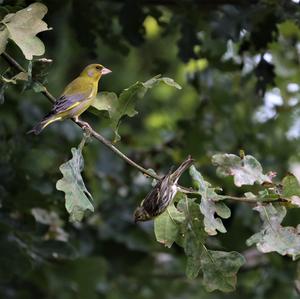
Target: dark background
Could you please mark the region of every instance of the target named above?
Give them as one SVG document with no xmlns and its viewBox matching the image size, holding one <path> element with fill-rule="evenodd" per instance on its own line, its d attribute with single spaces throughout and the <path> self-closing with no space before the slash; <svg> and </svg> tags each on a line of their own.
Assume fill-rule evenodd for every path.
<svg viewBox="0 0 300 299">
<path fill-rule="evenodd" d="M 53 94 L 58 96 L 66 84 L 76 77 L 83 67 L 90 63 L 99 62 L 114 71 L 100 81 L 100 90 L 120 92 L 138 80 L 145 81 L 159 73 L 175 79 L 184 88 L 179 91 L 163 84 L 153 88 L 137 106 L 139 113 L 136 117 L 123 120 L 119 131 L 122 137 L 118 147 L 145 167 L 164 173 L 173 165 L 178 165 L 189 153 L 196 159 L 198 168 L 211 183 L 222 187 L 225 193 L 240 196 L 243 192 L 234 188 L 232 180 L 217 178 L 210 157 L 217 152 L 237 153 L 241 149 L 256 157 L 267 171 L 276 171 L 279 177 L 292 170 L 296 175 L 299 161 L 299 103 L 300 53 L 299 4 L 292 1 L 269 0 L 250 1 L 143 0 L 139 1 L 51 0 L 41 2 L 47 5 L 49 10 L 45 20 L 53 30 L 39 34 L 46 47 L 45 57 L 53 59 L 42 80 Z M 45 98 L 31 90 L 22 91 L 21 86 L 11 86 L 5 90 L 5 101 L 0 107 L 0 298 L 106 298 L 110 299 L 145 298 L 297 298 L 294 285 L 297 263 L 276 254 L 261 256 L 244 243 L 259 227 L 258 215 L 246 204 L 239 203 L 231 204 L 232 217 L 225 222 L 228 233 L 213 239 L 212 243 L 229 251 L 235 250 L 245 254 L 249 261 L 238 274 L 237 292 L 228 295 L 217 292 L 208 294 L 201 284 L 201 277 L 189 281 L 185 276 L 185 256 L 181 248 L 174 246 L 168 250 L 155 241 L 152 222 L 135 225 L 131 214 L 149 190 L 151 182 L 95 140 L 84 148 L 85 167 L 83 175 L 89 191 L 93 194 L 96 211 L 79 224 L 70 224 L 64 206 L 64 194 L 54 188 L 61 175 L 58 167 L 71 157 L 70 149 L 80 143 L 81 131 L 69 121 L 52 125 L 37 137 L 24 134 L 52 107 Z M 114 138 L 106 119 L 87 112 L 82 116 L 108 138 Z M 34 2 L 6 0 L 0 7 L 1 18 L 9 12 L 14 12 Z M 27 68 L 28 63 L 15 45 L 10 44 L 7 51 Z M 295 225 L 299 224 L 299 210 L 289 210 L 285 223 Z M 8 68 L 2 58 L 0 66 L 2 75 Z M 186 176 L 181 183 L 191 184 Z"/>
</svg>

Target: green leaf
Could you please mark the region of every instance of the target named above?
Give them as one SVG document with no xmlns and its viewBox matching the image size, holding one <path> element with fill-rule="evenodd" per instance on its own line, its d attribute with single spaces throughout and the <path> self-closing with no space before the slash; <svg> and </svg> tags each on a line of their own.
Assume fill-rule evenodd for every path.
<svg viewBox="0 0 300 299">
<path fill-rule="evenodd" d="M 190 173 L 197 187 L 198 194 L 202 195 L 201 196 L 200 210 L 204 217 L 204 221 L 205 231 L 210 235 L 217 235 L 217 230 L 225 234 L 226 230 L 220 218 L 215 218 L 215 214 L 225 219 L 230 217 L 231 215 L 230 209 L 222 202 L 215 202 L 219 200 L 224 199 L 224 196 L 219 195 L 215 192 L 216 188 L 212 188 L 209 182 L 205 181 L 200 172 L 198 172 L 194 166 L 190 166 Z"/>
<path fill-rule="evenodd" d="M 286 37 L 292 37 L 299 36 L 300 38 L 300 31 L 298 25 L 294 22 L 290 20 L 288 20 L 278 25 L 278 30 L 279 28 L 280 33 Z"/>
<path fill-rule="evenodd" d="M 144 96 L 148 89 L 152 88 L 158 83 L 162 82 L 172 87 L 179 89 L 182 87 L 172 79 L 165 77 L 160 78 L 160 75 L 158 75 L 145 82 L 137 82 L 128 88 L 127 88 L 120 94 L 118 99 L 115 93 L 107 92 L 103 92 L 98 95 L 93 105 L 91 105 L 99 111 L 104 110 L 108 111 L 111 121 L 111 126 L 114 131 L 115 135 L 114 142 L 120 141 L 120 136 L 118 133 L 118 128 L 120 124 L 121 119 L 125 116 L 133 117 L 138 113 L 135 108 L 136 101 Z"/>
<path fill-rule="evenodd" d="M 278 27 L 278 40 L 273 42 L 269 44 L 269 48 L 272 55 L 272 63 L 274 66 L 275 73 L 279 80 L 277 84 L 280 86 L 283 82 L 283 80 L 288 80 L 288 82 L 294 82 L 299 76 L 299 70 L 298 63 L 294 63 L 298 56 L 298 52 L 296 47 L 292 46 L 295 40 L 300 38 L 300 32 L 298 24 L 291 20 L 288 20 L 276 26 Z M 289 55 L 287 55 L 287 50 L 288 48 Z"/>
<path fill-rule="evenodd" d="M 40 32 L 45 31 L 49 29 L 46 23 L 42 19 L 47 12 L 47 7 L 40 3 L 33 3 L 26 8 L 19 11 L 15 13 L 6 15 L 2 21 L 1 21 L 5 26 L 0 34 L 0 54 L 4 52 L 8 38 L 12 39 L 18 46 L 22 51 L 26 59 L 32 60 L 33 56 L 39 56 L 44 54 L 45 48 L 43 43 L 36 35 Z"/>
<path fill-rule="evenodd" d="M 261 165 L 253 156 L 247 155 L 241 158 L 233 154 L 217 154 L 212 157 L 212 162 L 217 168 L 217 174 L 222 177 L 230 176 L 234 176 L 234 184 L 239 187 L 243 185 L 252 185 L 256 182 L 260 184 L 264 182 L 271 182 L 271 179 L 267 175 L 263 174 L 263 170 Z"/>
<path fill-rule="evenodd" d="M 300 239 L 299 228 L 289 227 L 284 227 L 280 225 L 286 215 L 286 211 L 285 207 L 278 205 L 269 204 L 267 205 L 259 205 L 253 209 L 258 211 L 263 222 L 261 231 L 257 233 L 250 237 L 247 241 L 247 245 L 250 246 L 256 244 L 258 250 L 264 253 L 272 252 L 276 252 L 282 255 L 287 255 L 292 256 L 293 260 L 297 259 L 300 255 Z"/>
<path fill-rule="evenodd" d="M 185 214 L 185 219 L 181 224 L 181 232 L 176 243 L 184 248 L 187 259 L 186 274 L 188 278 L 196 278 L 198 275 L 201 269 L 203 273 L 203 284 L 208 291 L 219 290 L 226 292 L 234 291 L 236 284 L 236 274 L 238 270 L 244 262 L 243 256 L 236 252 L 211 251 L 206 248 L 205 243 L 207 236 L 204 230 L 203 223 L 203 217 L 200 212 L 199 205 L 185 195 L 185 197 L 180 200 L 176 208 Z"/>
<path fill-rule="evenodd" d="M 138 113 L 135 109 L 135 104 L 137 100 L 139 97 L 143 97 L 147 90 L 148 89 L 144 86 L 142 82 L 136 82 L 135 84 L 128 88 L 123 91 L 120 95 L 118 100 L 117 105 L 111 115 L 111 124 L 115 134 L 115 142 L 119 141 L 120 137 L 118 133 L 118 129 L 120 122 L 121 118 L 127 115 L 127 116 L 132 117 Z"/>
<path fill-rule="evenodd" d="M 157 241 L 165 245 L 165 246 L 170 248 L 176 239 L 178 235 L 179 229 L 179 224 L 183 222 L 185 218 L 183 213 L 177 210 L 173 203 L 171 204 L 164 213 L 155 218 L 154 223 L 154 228 L 155 234 Z"/>
<path fill-rule="evenodd" d="M 92 107 L 96 108 L 99 111 L 108 111 L 110 117 L 112 117 L 112 116 L 115 111 L 117 104 L 118 99 L 117 95 L 113 92 L 100 92 L 96 97 L 96 98 L 93 104 L 92 103 Z"/>
<path fill-rule="evenodd" d="M 282 192 L 282 196 L 285 197 L 290 197 L 294 195 L 300 196 L 300 185 L 297 179 L 292 173 L 289 174 L 283 178 L 282 183 L 283 188 Z"/>
<path fill-rule="evenodd" d="M 178 210 L 183 212 L 185 216 L 185 221 L 181 224 L 181 228 L 180 237 L 176 241 L 176 243 L 184 248 L 187 258 L 186 273 L 187 277 L 192 279 L 197 277 L 199 273 L 201 266 L 201 256 L 204 246 L 207 235 L 204 230 L 203 223 L 203 217 L 200 212 L 199 205 L 194 202 L 194 199 L 187 198 L 186 195 L 178 202 L 177 208 Z"/>
<path fill-rule="evenodd" d="M 83 217 L 86 210 L 94 211 L 94 208 L 90 201 L 93 198 L 86 188 L 81 175 L 84 165 L 84 161 L 82 156 L 81 147 L 77 148 L 79 149 L 73 148 L 71 150 L 73 155 L 72 159 L 61 165 L 59 169 L 63 175 L 62 179 L 58 180 L 56 186 L 57 190 L 63 191 L 65 194 L 65 206 L 70 215 L 70 221 L 81 221 Z"/>
<path fill-rule="evenodd" d="M 178 89 L 182 89 L 182 88 L 178 83 L 174 81 L 174 79 L 166 77 L 160 77 L 160 75 L 158 75 L 154 77 L 143 83 L 144 87 L 150 89 L 148 88 L 152 88 L 156 85 L 161 82 L 163 82 L 168 85 L 172 87 L 174 87 Z"/>
<path fill-rule="evenodd" d="M 282 183 L 282 197 L 286 198 L 289 201 L 293 204 L 299 206 L 300 206 L 300 185 L 298 180 L 293 174 L 289 173 L 288 175 L 283 178 Z"/>
<path fill-rule="evenodd" d="M 203 250 L 201 257 L 201 266 L 203 273 L 203 283 L 206 289 L 210 292 L 215 290 L 219 290 L 225 292 L 231 292 L 235 290 L 237 278 L 236 275 L 239 269 L 245 262 L 245 260 L 243 256 L 237 252 L 212 251 L 213 250 Z"/>
</svg>

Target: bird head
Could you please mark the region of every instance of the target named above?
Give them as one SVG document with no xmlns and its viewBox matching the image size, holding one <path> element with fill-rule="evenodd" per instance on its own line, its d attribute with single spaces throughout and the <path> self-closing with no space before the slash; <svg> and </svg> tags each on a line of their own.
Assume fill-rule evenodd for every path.
<svg viewBox="0 0 300 299">
<path fill-rule="evenodd" d="M 111 70 L 110 70 L 102 65 L 100 64 L 90 64 L 82 71 L 81 76 L 89 77 L 95 80 L 99 80 L 103 74 L 104 75 L 111 73 Z"/>
<path fill-rule="evenodd" d="M 144 208 L 143 206 L 138 206 L 140 207 L 137 207 L 134 213 L 134 219 L 135 223 L 142 221 L 146 221 L 151 219 L 150 215 L 147 212 Z"/>
</svg>

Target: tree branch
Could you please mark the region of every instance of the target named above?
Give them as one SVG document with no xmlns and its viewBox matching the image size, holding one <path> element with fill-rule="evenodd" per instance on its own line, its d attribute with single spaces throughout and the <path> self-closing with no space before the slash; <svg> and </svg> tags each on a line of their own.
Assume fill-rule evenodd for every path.
<svg viewBox="0 0 300 299">
<path fill-rule="evenodd" d="M 1 54 L 4 59 L 5 59 L 8 64 L 12 66 L 16 69 L 21 72 L 27 73 L 27 70 L 26 70 L 15 60 L 8 54 L 5 52 L 4 52 Z M 55 102 L 56 98 L 48 91 L 46 87 L 39 82 L 43 87 L 43 91 L 40 92 L 46 97 L 53 103 Z"/>
<path fill-rule="evenodd" d="M 132 160 L 123 153 L 108 140 L 103 136 L 99 133 L 94 130 L 88 123 L 80 120 L 76 122 L 73 118 L 72 121 L 82 128 L 82 130 L 86 130 L 90 135 L 103 144 L 115 153 L 122 159 L 126 162 L 133 167 L 137 169 L 142 173 L 157 180 L 161 180 L 162 178 L 154 173 L 146 169 Z M 286 202 L 285 200 L 280 198 L 276 200 L 261 200 L 257 197 L 253 198 L 253 199 L 245 197 L 224 196 L 224 199 L 227 199 L 239 202 L 250 203 L 255 203 L 259 202 L 263 203 L 278 202 Z M 6 61 L 9 65 L 13 67 L 17 70 L 21 72 L 28 73 L 16 60 L 14 60 L 11 56 L 4 51 L 1 55 Z M 37 81 L 37 82 L 43 86 L 43 90 L 41 92 L 48 100 L 54 103 L 56 99 L 47 89 L 44 85 Z M 192 194 L 200 194 L 195 190 L 178 185 L 178 191 L 185 193 Z"/>
<path fill-rule="evenodd" d="M 258 202 L 262 204 L 275 203 L 288 203 L 288 201 L 283 198 L 278 197 L 280 198 L 272 199 L 268 198 L 264 199 L 256 196 L 252 198 L 244 197 L 239 197 L 227 195 L 224 195 L 224 199 L 225 199 L 242 202 L 249 203 L 254 203 L 254 204 L 258 203 Z"/>
<path fill-rule="evenodd" d="M 144 174 L 157 180 L 161 180 L 161 177 L 146 169 L 132 160 L 124 154 L 109 141 L 99 133 L 98 133 L 93 129 L 92 129 L 90 125 L 87 127 L 85 126 L 85 122 L 80 121 L 76 123 L 73 119 L 74 124 L 75 123 L 79 126 L 84 130 L 88 130 L 91 136 L 92 136 L 103 144 L 110 149 L 130 165 L 136 168 L 141 172 Z M 27 73 L 27 71 L 15 60 L 8 54 L 5 51 L 1 54 L 8 64 L 12 66 L 19 71 Z M 47 90 L 45 86 L 43 86 L 43 91 L 40 92 L 46 97 L 53 103 L 56 100 L 54 96 Z"/>
</svg>

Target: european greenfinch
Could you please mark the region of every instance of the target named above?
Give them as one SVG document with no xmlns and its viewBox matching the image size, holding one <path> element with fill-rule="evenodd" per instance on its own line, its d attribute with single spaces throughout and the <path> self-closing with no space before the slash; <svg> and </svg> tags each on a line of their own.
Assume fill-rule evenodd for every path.
<svg viewBox="0 0 300 299">
<path fill-rule="evenodd" d="M 143 221 L 147 221 L 152 219 L 161 214 L 165 211 L 172 202 L 176 194 L 179 189 L 177 183 L 179 179 L 185 170 L 189 168 L 194 162 L 194 161 L 189 155 L 186 160 L 173 172 L 170 171 L 167 175 L 162 178 L 148 194 L 145 198 L 137 208 L 134 213 L 134 218 L 135 222 Z"/>
<path fill-rule="evenodd" d="M 51 112 L 47 115 L 31 130 L 27 133 L 33 133 L 37 135 L 46 127 L 50 124 L 56 121 L 60 121 L 69 118 L 74 118 L 75 122 L 79 122 L 79 116 L 92 105 L 96 97 L 98 89 L 98 83 L 102 75 L 110 73 L 112 71 L 99 64 L 91 64 L 84 68 L 84 69 L 79 76 L 66 86 L 62 94 L 55 102 Z"/>
</svg>

